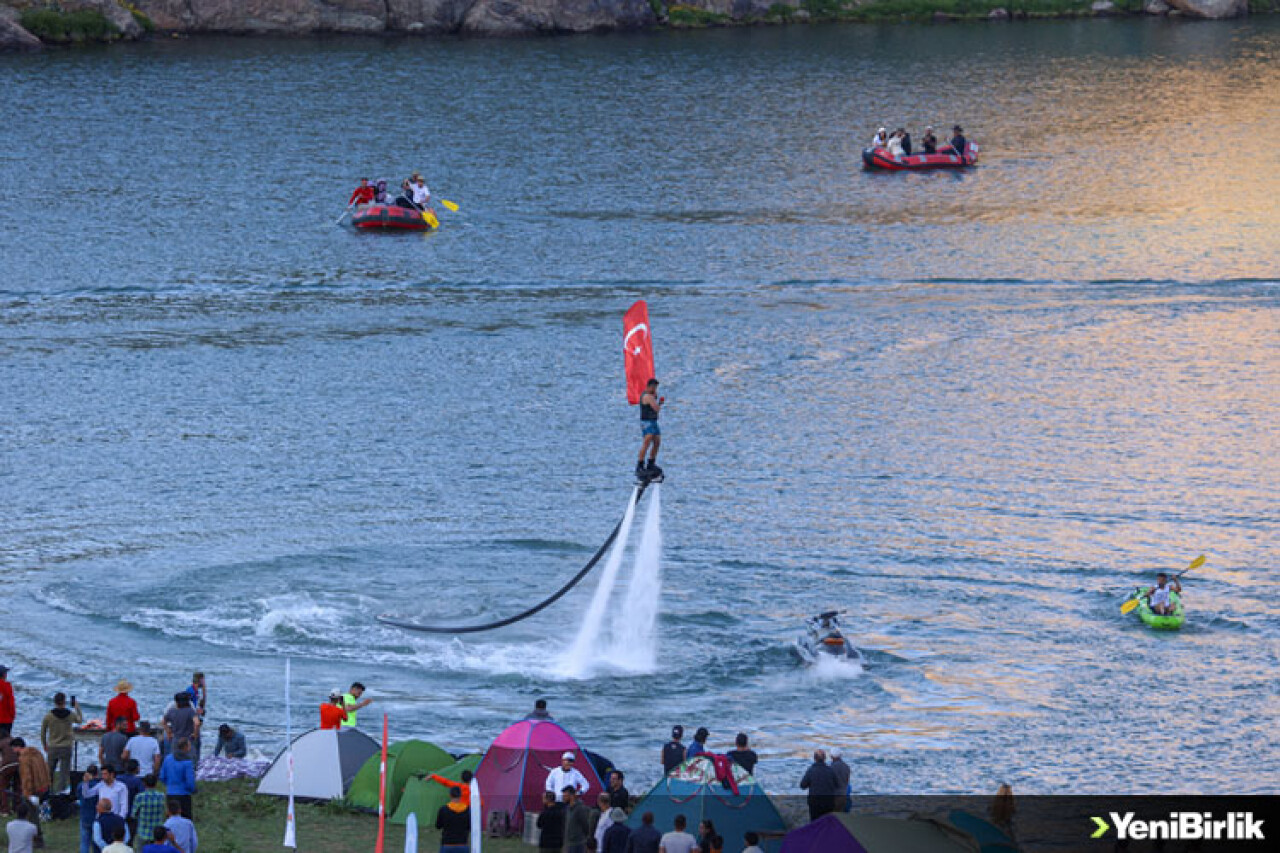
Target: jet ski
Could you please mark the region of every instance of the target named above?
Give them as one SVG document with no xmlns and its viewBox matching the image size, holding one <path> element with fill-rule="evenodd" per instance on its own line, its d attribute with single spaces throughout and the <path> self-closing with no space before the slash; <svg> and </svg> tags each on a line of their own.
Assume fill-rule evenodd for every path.
<svg viewBox="0 0 1280 853">
<path fill-rule="evenodd" d="M 824 659 L 852 662 L 861 666 L 865 663 L 862 653 L 850 643 L 841 630 L 838 619 L 839 611 L 827 611 L 805 621 L 804 629 L 797 639 L 794 648 L 797 655 L 804 663 L 815 664 Z"/>
</svg>

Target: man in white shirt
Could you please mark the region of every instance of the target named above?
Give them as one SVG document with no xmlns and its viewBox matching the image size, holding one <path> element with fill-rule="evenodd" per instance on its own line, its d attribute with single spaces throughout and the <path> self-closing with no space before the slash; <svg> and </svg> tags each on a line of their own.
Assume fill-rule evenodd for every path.
<svg viewBox="0 0 1280 853">
<path fill-rule="evenodd" d="M 563 802 L 563 789 L 568 786 L 573 786 L 580 796 L 588 790 L 589 785 L 585 777 L 574 767 L 575 757 L 574 752 L 567 751 L 562 754 L 562 762 L 560 767 L 552 770 L 548 775 L 545 786 L 546 791 L 554 793 L 558 802 Z"/>
<path fill-rule="evenodd" d="M 423 179 L 419 174 L 411 186 L 412 200 L 419 208 L 424 209 L 429 206 L 431 195 Z"/>
<path fill-rule="evenodd" d="M 100 800 L 107 800 L 111 802 L 111 810 L 118 816 L 127 820 L 129 816 L 128 809 L 128 789 L 122 782 L 117 781 L 115 769 L 109 765 L 104 765 L 101 769 L 101 780 L 91 793 L 96 794 Z"/>
<path fill-rule="evenodd" d="M 693 836 L 685 832 L 686 825 L 686 817 L 682 814 L 677 814 L 673 820 L 674 831 L 664 834 L 661 839 L 659 849 L 660 853 L 701 853 L 696 841 Z"/>
<path fill-rule="evenodd" d="M 1175 592 L 1180 595 L 1182 591 L 1179 580 L 1175 579 L 1170 587 L 1168 575 L 1160 572 L 1157 576 L 1157 585 L 1149 594 L 1149 605 L 1152 612 L 1161 615 L 1168 615 L 1174 613 L 1176 607 L 1170 598 L 1170 593 Z"/>
<path fill-rule="evenodd" d="M 133 759 L 138 761 L 144 775 L 148 773 L 158 774 L 162 758 L 159 742 L 152 736 L 150 725 L 148 721 L 143 721 L 138 724 L 138 733 L 127 741 L 123 754 L 124 760 Z"/>
</svg>

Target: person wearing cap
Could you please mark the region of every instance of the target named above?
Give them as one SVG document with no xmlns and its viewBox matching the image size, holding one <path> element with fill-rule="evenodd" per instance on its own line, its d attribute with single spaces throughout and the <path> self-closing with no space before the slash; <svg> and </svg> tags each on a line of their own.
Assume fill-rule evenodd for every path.
<svg viewBox="0 0 1280 853">
<path fill-rule="evenodd" d="M 571 787 L 580 795 L 588 791 L 589 785 L 583 774 L 574 766 L 576 760 L 574 752 L 566 751 L 562 754 L 560 767 L 555 768 L 548 774 L 545 785 L 545 790 L 556 794 L 557 801 L 563 801 L 563 790 L 567 787 Z"/>
<path fill-rule="evenodd" d="M 77 703 L 73 702 L 73 709 L 66 708 L 67 696 L 62 692 L 56 692 L 53 698 L 54 707 L 46 714 L 42 721 L 40 734 L 41 744 L 47 756 L 50 775 L 53 781 L 54 790 L 58 792 L 65 791 L 69 784 L 69 773 L 74 743 L 73 726 L 83 721 L 83 716 Z"/>
<path fill-rule="evenodd" d="M 957 124 L 952 127 L 953 135 L 950 141 L 950 145 L 956 154 L 962 156 L 966 154 L 967 142 L 960 125 Z"/>
<path fill-rule="evenodd" d="M 926 126 L 924 135 L 921 140 L 922 154 L 935 154 L 937 150 L 937 139 L 932 126 Z"/>
<path fill-rule="evenodd" d="M 357 710 L 366 707 L 372 703 L 372 698 L 361 699 L 366 689 L 362 683 L 354 681 L 348 692 L 343 695 L 343 705 L 348 715 L 346 719 L 342 724 L 343 727 L 355 727 L 357 723 Z"/>
<path fill-rule="evenodd" d="M 610 823 L 607 829 L 602 835 L 602 839 L 599 845 L 600 853 L 626 853 L 632 831 L 626 823 L 628 814 L 620 807 L 613 807 L 608 815 Z"/>
<path fill-rule="evenodd" d="M 375 189 L 369 183 L 369 178 L 363 176 L 360 180 L 360 184 L 353 192 L 350 198 L 348 206 L 369 204 L 374 200 L 375 194 Z"/>
<path fill-rule="evenodd" d="M 672 740 L 662 747 L 661 756 L 661 762 L 664 768 L 664 775 L 679 767 L 684 762 L 686 755 L 686 749 L 681 741 L 683 734 L 683 728 L 680 724 L 672 727 L 671 736 Z"/>
<path fill-rule="evenodd" d="M 0 738 L 10 737 L 12 731 L 12 727 L 16 717 L 16 703 L 12 685 L 7 679 L 8 671 L 7 666 L 0 665 Z"/>
<path fill-rule="evenodd" d="M 132 735 L 136 733 L 136 723 L 140 718 L 136 701 L 131 698 L 129 694 L 132 689 L 131 683 L 125 679 L 120 679 L 115 687 L 116 695 L 108 702 L 105 717 L 105 726 L 109 732 L 116 729 L 116 719 L 124 719 L 126 723 L 125 734 Z"/>
<path fill-rule="evenodd" d="M 138 726 L 138 733 L 129 739 L 121 756 L 126 760 L 137 760 L 144 773 L 158 773 L 163 756 L 160 744 L 154 736 L 149 721 L 139 721 Z"/>
<path fill-rule="evenodd" d="M 348 714 L 344 706 L 341 691 L 336 689 L 330 692 L 327 702 L 320 705 L 320 729 L 340 729 Z"/>
<path fill-rule="evenodd" d="M 873 137 L 871 143 L 871 147 L 876 148 L 883 148 L 887 145 L 886 127 L 881 126 Z"/>
</svg>

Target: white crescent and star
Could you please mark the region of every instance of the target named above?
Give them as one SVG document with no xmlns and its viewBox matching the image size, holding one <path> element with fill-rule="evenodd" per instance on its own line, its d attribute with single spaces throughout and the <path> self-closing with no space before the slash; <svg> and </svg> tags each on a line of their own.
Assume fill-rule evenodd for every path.
<svg viewBox="0 0 1280 853">
<path fill-rule="evenodd" d="M 646 324 L 641 323 L 635 326 L 627 332 L 624 338 L 624 350 L 629 350 L 634 355 L 639 355 L 643 350 L 643 346 L 637 346 L 632 350 L 629 343 L 632 336 L 642 330 L 647 336 L 648 330 Z"/>
</svg>

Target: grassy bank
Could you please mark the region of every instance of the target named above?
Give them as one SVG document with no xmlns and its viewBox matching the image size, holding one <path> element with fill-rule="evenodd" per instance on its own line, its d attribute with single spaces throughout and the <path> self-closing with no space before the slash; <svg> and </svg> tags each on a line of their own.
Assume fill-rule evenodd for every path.
<svg viewBox="0 0 1280 853">
<path fill-rule="evenodd" d="M 200 783 L 193 807 L 199 836 L 199 853 L 280 853 L 284 830 L 286 805 L 283 799 L 254 795 L 255 782 L 246 779 L 219 783 Z M 377 826 L 376 816 L 348 809 L 338 804 L 299 803 L 296 807 L 297 849 L 306 853 L 349 853 L 353 850 L 373 850 Z M 79 819 L 73 818 L 45 825 L 46 850 L 60 852 L 79 850 Z M 505 853 L 532 850 L 515 839 L 486 840 L 484 849 Z M 405 827 L 388 824 L 386 839 L 388 852 L 404 850 Z M 419 850 L 431 851 L 439 848 L 439 833 L 422 828 L 419 833 Z M 435 816 L 419 815 L 420 827 L 433 826 Z"/>
</svg>

